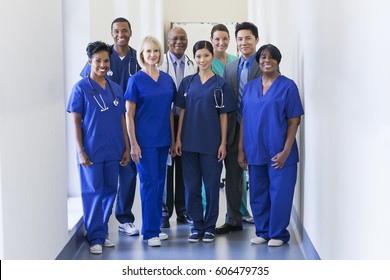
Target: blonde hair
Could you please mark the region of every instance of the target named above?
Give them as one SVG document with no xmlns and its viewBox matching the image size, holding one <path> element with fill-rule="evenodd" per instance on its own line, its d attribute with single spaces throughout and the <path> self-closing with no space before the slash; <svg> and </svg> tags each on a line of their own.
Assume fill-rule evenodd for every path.
<svg viewBox="0 0 390 280">
<path fill-rule="evenodd" d="M 156 48 L 159 50 L 160 54 L 159 60 L 156 66 L 156 67 L 160 67 L 162 65 L 163 61 L 162 47 L 158 39 L 152 36 L 147 36 L 142 40 L 140 48 L 137 54 L 139 65 L 140 63 L 142 67 L 145 67 L 145 62 L 143 57 L 143 53 L 145 49 L 146 46 L 150 46 L 152 48 Z"/>
</svg>

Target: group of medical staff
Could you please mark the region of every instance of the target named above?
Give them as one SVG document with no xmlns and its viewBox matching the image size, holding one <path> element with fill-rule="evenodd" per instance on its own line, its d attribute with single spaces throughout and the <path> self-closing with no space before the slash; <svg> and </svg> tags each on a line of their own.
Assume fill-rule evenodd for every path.
<svg viewBox="0 0 390 280">
<path fill-rule="evenodd" d="M 240 208 L 242 193 L 242 171 L 248 169 L 250 181 L 250 200 L 256 236 L 250 240 L 254 244 L 268 243 L 268 246 L 281 246 L 289 241 L 288 227 L 297 173 L 298 151 L 295 137 L 303 110 L 297 87 L 294 82 L 280 73 L 281 52 L 270 43 L 255 51 L 258 40 L 257 28 L 251 23 L 245 22 L 237 25 L 235 35 L 242 56 L 230 62 L 228 57 L 217 63 L 214 57 L 216 45 L 205 40 L 199 41 L 193 46 L 193 54 L 197 69 L 195 73 L 187 75 L 180 73 L 180 65 L 164 72 L 160 70 L 164 62 L 164 55 L 160 42 L 152 36 L 145 36 L 137 52 L 128 45 L 132 27 L 126 19 L 118 18 L 110 26 L 115 45 L 111 46 L 99 41 L 87 45 L 88 62 L 81 75 L 82 79 L 74 85 L 69 100 L 67 110 L 71 115 L 74 125 L 85 225 L 91 254 L 101 254 L 104 247 L 115 247 L 108 234 L 108 222 L 116 197 L 117 205 L 115 213 L 119 223 L 119 231 L 129 235 L 139 235 L 131 209 L 134 199 L 136 175 L 138 171 L 142 211 L 142 226 L 141 233 L 148 246 L 159 247 L 162 240 L 168 240 L 168 235 L 161 231 L 162 209 L 168 156 L 182 158 L 186 213 L 192 224 L 188 242 L 213 242 L 216 235 L 241 230 L 240 224 L 229 224 L 229 203 L 226 223 L 220 228 L 216 227 L 219 211 L 219 195 L 221 175 L 224 161 L 231 150 L 235 158 L 235 165 L 241 169 L 241 177 L 236 180 L 241 186 L 226 185 L 226 188 L 238 188 Z M 234 147 L 228 144 L 230 121 L 235 122 Z M 256 75 L 249 81 L 250 69 L 245 69 L 248 59 L 257 66 Z M 214 73 L 213 64 L 219 68 L 230 69 L 234 77 Z M 178 128 L 174 129 L 174 105 L 178 110 Z M 166 54 L 165 59 L 168 65 L 170 58 Z M 205 193 L 202 200 L 202 185 Z"/>
</svg>

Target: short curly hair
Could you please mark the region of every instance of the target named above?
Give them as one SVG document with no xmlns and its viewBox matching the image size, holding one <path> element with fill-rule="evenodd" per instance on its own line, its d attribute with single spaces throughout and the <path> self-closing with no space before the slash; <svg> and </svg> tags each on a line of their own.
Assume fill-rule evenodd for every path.
<svg viewBox="0 0 390 280">
<path fill-rule="evenodd" d="M 86 48 L 87 55 L 89 59 L 92 59 L 92 56 L 96 53 L 100 51 L 106 51 L 110 56 L 112 52 L 112 48 L 107 44 L 101 41 L 96 41 L 88 44 L 88 45 Z"/>
</svg>

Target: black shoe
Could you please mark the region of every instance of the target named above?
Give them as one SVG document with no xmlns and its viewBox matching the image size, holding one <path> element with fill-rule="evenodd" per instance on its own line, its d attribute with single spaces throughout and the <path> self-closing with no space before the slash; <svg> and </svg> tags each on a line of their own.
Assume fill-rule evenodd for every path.
<svg viewBox="0 0 390 280">
<path fill-rule="evenodd" d="M 242 225 L 240 226 L 234 226 L 226 223 L 220 227 L 216 228 L 216 234 L 226 234 L 231 232 L 232 231 L 242 231 L 243 229 Z"/>
<path fill-rule="evenodd" d="M 160 228 L 170 228 L 170 224 L 169 219 L 168 217 L 164 217 L 163 216 L 162 221 Z"/>
<path fill-rule="evenodd" d="M 192 220 L 189 216 L 185 214 L 185 215 L 178 217 L 176 220 L 178 224 L 184 224 L 193 225 L 193 221 Z"/>
</svg>

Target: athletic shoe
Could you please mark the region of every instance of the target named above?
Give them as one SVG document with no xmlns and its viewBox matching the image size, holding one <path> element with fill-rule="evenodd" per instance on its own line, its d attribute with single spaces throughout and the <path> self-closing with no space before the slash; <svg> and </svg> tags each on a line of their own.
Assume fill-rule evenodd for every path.
<svg viewBox="0 0 390 280">
<path fill-rule="evenodd" d="M 115 243 L 113 242 L 107 237 L 103 246 L 106 247 L 114 247 L 115 245 Z"/>
<path fill-rule="evenodd" d="M 154 237 L 147 240 L 147 242 L 148 246 L 153 247 L 157 247 L 161 246 L 161 242 L 159 237 Z"/>
<path fill-rule="evenodd" d="M 100 244 L 95 244 L 91 246 L 90 247 L 90 253 L 93 254 L 102 254 L 102 245 Z"/>
<path fill-rule="evenodd" d="M 205 232 L 205 233 L 202 239 L 203 242 L 213 242 L 214 240 L 214 234 L 209 232 Z"/>
<path fill-rule="evenodd" d="M 246 215 L 248 216 L 244 216 L 243 215 L 242 220 L 247 223 L 254 224 L 254 220 L 252 216 L 250 215 Z"/>
<path fill-rule="evenodd" d="M 271 247 L 278 247 L 284 244 L 285 243 L 281 240 L 277 239 L 270 239 L 268 243 L 268 246 Z"/>
<path fill-rule="evenodd" d="M 139 231 L 135 226 L 133 223 L 119 223 L 118 230 L 123 233 L 129 236 L 135 236 L 139 235 Z"/>
<path fill-rule="evenodd" d="M 257 244 L 262 244 L 267 242 L 267 240 L 261 237 L 255 237 L 250 240 L 252 242 L 250 243 Z"/>
<path fill-rule="evenodd" d="M 167 240 L 168 239 L 168 235 L 166 233 L 162 232 L 160 232 L 159 235 L 159 239 L 162 240 Z"/>
<path fill-rule="evenodd" d="M 191 234 L 188 239 L 189 242 L 194 243 L 199 242 L 199 241 L 202 237 L 199 233 L 195 232 Z"/>
<path fill-rule="evenodd" d="M 184 224 L 193 225 L 193 221 L 192 220 L 189 216 L 185 214 L 186 215 L 183 215 L 179 217 L 178 216 L 176 220 L 178 224 Z"/>
</svg>

